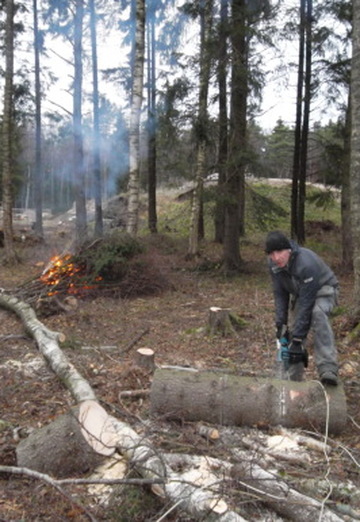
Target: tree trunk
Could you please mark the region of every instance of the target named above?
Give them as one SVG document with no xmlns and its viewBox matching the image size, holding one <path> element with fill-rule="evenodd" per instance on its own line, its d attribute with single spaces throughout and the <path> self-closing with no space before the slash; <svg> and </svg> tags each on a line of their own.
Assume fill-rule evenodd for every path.
<svg viewBox="0 0 360 522">
<path fill-rule="evenodd" d="M 228 63 L 227 48 L 228 26 L 228 0 L 221 0 L 220 14 L 219 39 L 218 77 L 219 93 L 219 143 L 218 166 L 219 177 L 218 184 L 218 191 L 216 200 L 215 219 L 215 241 L 222 244 L 224 240 L 225 218 L 224 189 L 226 181 L 226 174 L 228 150 L 228 125 L 227 102 L 227 69 Z"/>
<path fill-rule="evenodd" d="M 96 15 L 95 0 L 89 0 L 90 18 L 91 39 L 92 61 L 93 89 L 93 130 L 93 178 L 95 209 L 95 237 L 102 237 L 103 233 L 102 199 L 101 165 L 100 150 L 101 137 L 100 132 L 99 109 L 98 71 L 97 48 L 97 38 Z"/>
<path fill-rule="evenodd" d="M 351 156 L 350 181 L 351 205 L 352 232 L 353 244 L 354 287 L 354 295 L 355 313 L 360 318 L 360 0 L 354 0 L 353 5 L 353 20 L 352 47 L 353 51 L 351 77 L 351 97 L 352 119 Z"/>
<path fill-rule="evenodd" d="M 178 371 L 169 369 L 160 369 L 155 372 L 151 390 L 151 410 L 153 414 L 164 415 L 169 418 L 193 421 L 202 421 L 214 424 L 242 426 L 258 426 L 281 425 L 287 427 L 324 430 L 328 421 L 329 432 L 338 433 L 346 426 L 346 400 L 342 386 L 324 389 L 322 385 L 314 381 L 304 382 L 283 381 L 274 379 L 261 379 L 211 372 Z M 326 411 L 329 404 L 329 412 Z"/>
<path fill-rule="evenodd" d="M 342 179 L 341 202 L 341 226 L 342 232 L 341 236 L 342 240 L 342 265 L 348 269 L 353 269 L 353 245 L 351 225 L 351 221 L 350 202 L 351 198 L 350 185 L 350 159 L 351 151 L 350 147 L 351 137 L 351 111 L 350 92 L 347 106 L 344 133 L 344 156 L 342 166 Z"/>
<path fill-rule="evenodd" d="M 83 151 L 82 118 L 82 81 L 83 77 L 82 58 L 82 38 L 83 16 L 83 0 L 76 0 L 75 8 L 74 41 L 74 83 L 73 106 L 73 136 L 74 140 L 73 147 L 73 152 L 75 187 L 76 215 L 76 243 L 78 248 L 83 243 L 87 236 L 86 198 L 85 195 L 85 177 Z"/>
<path fill-rule="evenodd" d="M 59 347 L 58 341 L 64 340 L 64 336 L 58 332 L 54 332 L 45 327 L 37 318 L 33 309 L 26 303 L 4 293 L 0 293 L 0 306 L 16 313 L 22 320 L 28 333 L 34 338 L 37 343 L 39 350 L 48 362 L 50 367 L 61 380 L 77 402 L 88 400 L 95 400 L 95 395 L 92 389 L 67 359 Z"/>
<path fill-rule="evenodd" d="M 297 85 L 296 108 L 295 135 L 293 163 L 292 180 L 291 205 L 291 236 L 297 239 L 298 237 L 299 189 L 300 170 L 301 150 L 302 107 L 303 88 L 304 76 L 305 44 L 305 12 L 306 0 L 300 0 L 300 26 L 299 49 L 299 55 L 298 72 Z"/>
<path fill-rule="evenodd" d="M 304 244 L 305 240 L 305 211 L 306 189 L 307 168 L 308 146 L 309 125 L 310 117 L 311 96 L 312 76 L 312 25 L 313 21 L 312 6 L 312 0 L 307 0 L 306 5 L 307 5 L 305 23 L 306 46 L 305 47 L 305 64 L 304 87 L 304 104 L 303 119 L 301 133 L 300 170 L 299 185 L 298 223 L 297 228 L 297 238 L 300 244 Z"/>
<path fill-rule="evenodd" d="M 129 138 L 129 177 L 128 190 L 129 194 L 128 211 L 127 232 L 132 235 L 136 235 L 138 230 L 139 208 L 140 182 L 140 121 L 143 91 L 144 64 L 145 32 L 145 0 L 136 0 L 136 21 L 135 52 L 134 63 L 132 76 L 133 80 L 131 100 L 131 108 Z"/>
<path fill-rule="evenodd" d="M 7 263 L 16 263 L 17 257 L 14 249 L 12 212 L 13 206 L 13 163 L 12 152 L 13 130 L 14 125 L 13 118 L 13 83 L 14 61 L 14 0 L 6 0 L 5 44 L 5 58 L 6 62 L 5 77 L 4 100 L 2 131 L 2 151 L 3 155 L 2 160 L 2 192 L 3 214 L 3 224 L 5 255 Z"/>
<path fill-rule="evenodd" d="M 207 130 L 208 118 L 208 112 L 207 108 L 208 102 L 208 88 L 210 72 L 210 60 L 209 45 L 212 23 L 212 0 L 205 0 L 201 12 L 200 72 L 199 105 L 199 109 L 196 128 L 197 152 L 195 187 L 193 194 L 191 214 L 191 224 L 189 238 L 189 246 L 188 253 L 191 257 L 197 255 L 199 251 L 199 235 L 203 193 L 203 183 L 206 171 Z"/>
<path fill-rule="evenodd" d="M 244 229 L 242 219 L 244 212 L 244 180 L 246 149 L 246 118 L 248 83 L 247 59 L 248 55 L 246 31 L 246 2 L 242 0 L 233 0 L 232 7 L 231 42 L 232 46 L 231 106 L 230 123 L 229 153 L 228 157 L 225 202 L 224 264 L 224 270 L 229 275 L 240 271 L 242 264 L 239 245 L 239 238 Z"/>
<path fill-rule="evenodd" d="M 33 0 L 34 35 L 35 74 L 35 134 L 35 158 L 34 181 L 35 219 L 35 232 L 39 238 L 43 238 L 42 202 L 42 194 L 43 190 L 42 183 L 43 176 L 41 148 L 42 144 L 41 108 L 41 94 L 40 71 L 40 53 L 42 44 L 38 28 L 38 13 L 37 0 Z"/>
<path fill-rule="evenodd" d="M 250 462 L 245 458 L 242 463 L 239 457 L 239 464 L 235 465 L 232 473 L 233 477 L 241 482 L 249 485 L 249 491 L 252 491 L 254 487 L 265 493 L 264 497 L 265 503 L 271 507 L 279 514 L 294 522 L 313 522 L 317 520 L 324 522 L 341 522 L 344 520 L 323 506 L 321 502 L 300 493 L 281 480 L 275 475 L 264 469 L 252 461 Z"/>
<path fill-rule="evenodd" d="M 157 155 L 156 144 L 157 146 L 156 135 L 157 126 L 156 115 L 156 61 L 155 44 L 156 40 L 155 35 L 155 21 L 156 13 L 154 9 L 150 14 L 150 19 L 147 23 L 148 33 L 148 117 L 148 123 L 147 127 L 148 133 L 148 226 L 151 233 L 157 233 L 157 227 L 156 192 L 157 178 L 156 165 Z"/>
</svg>

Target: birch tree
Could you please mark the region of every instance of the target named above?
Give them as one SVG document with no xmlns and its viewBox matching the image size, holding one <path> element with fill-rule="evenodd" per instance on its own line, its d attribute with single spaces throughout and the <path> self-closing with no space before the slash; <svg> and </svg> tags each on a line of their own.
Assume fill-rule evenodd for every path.
<svg viewBox="0 0 360 522">
<path fill-rule="evenodd" d="M 135 45 L 133 67 L 132 81 L 131 104 L 129 139 L 129 171 L 128 194 L 128 211 L 127 232 L 132 235 L 136 235 L 138 230 L 139 212 L 140 176 L 140 122 L 143 92 L 144 72 L 145 32 L 145 0 L 136 0 L 136 14 Z"/>
</svg>

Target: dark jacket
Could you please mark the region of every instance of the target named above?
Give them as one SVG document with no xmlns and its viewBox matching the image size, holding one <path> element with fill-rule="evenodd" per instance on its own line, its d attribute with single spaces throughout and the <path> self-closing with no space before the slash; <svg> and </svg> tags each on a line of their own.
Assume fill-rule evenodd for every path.
<svg viewBox="0 0 360 522">
<path fill-rule="evenodd" d="M 292 332 L 292 337 L 304 340 L 308 334 L 311 324 L 311 318 L 312 312 L 318 292 L 325 285 L 336 287 L 339 285 L 337 279 L 333 272 L 325 262 L 316 254 L 311 250 L 301 247 L 290 239 L 291 249 L 291 253 L 288 265 L 283 268 L 279 268 L 269 259 L 269 264 L 270 272 L 272 279 L 275 303 L 275 316 L 276 326 L 279 327 L 288 323 L 288 314 L 291 295 L 297 302 L 297 312 Z"/>
</svg>

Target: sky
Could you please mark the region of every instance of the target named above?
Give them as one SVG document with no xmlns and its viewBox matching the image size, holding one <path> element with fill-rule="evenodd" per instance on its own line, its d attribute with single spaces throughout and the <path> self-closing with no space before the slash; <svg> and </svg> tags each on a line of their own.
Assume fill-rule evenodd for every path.
<svg viewBox="0 0 360 522">
<path fill-rule="evenodd" d="M 282 72 L 278 70 L 278 66 L 281 61 L 297 61 L 297 46 L 288 44 L 276 52 L 266 48 L 258 50 L 263 54 L 264 61 L 268 66 L 269 71 L 263 91 L 263 100 L 260 113 L 255 120 L 262 127 L 264 131 L 271 132 L 279 118 L 291 127 L 295 123 L 295 113 L 296 75 Z M 58 78 L 57 84 L 46 86 L 46 98 L 43 104 L 43 111 L 54 111 L 57 107 L 60 112 L 72 111 L 72 98 L 69 88 L 73 72 L 66 60 L 72 61 L 71 50 L 68 46 L 47 36 L 48 59 L 42 58 L 42 64 L 50 68 Z M 127 65 L 127 51 L 122 50 L 121 35 L 116 31 L 107 30 L 105 35 L 98 34 L 98 53 L 99 69 Z M 327 121 L 331 119 L 337 119 L 338 111 L 328 106 L 326 97 L 313 103 L 312 123 L 316 121 Z M 99 86 L 118 106 L 125 106 L 128 101 L 121 85 L 105 83 L 99 75 Z M 198 44 L 198 30 L 196 26 L 194 30 L 188 30 L 184 36 L 183 51 L 189 55 L 193 54 Z M 88 79 L 84 84 L 89 94 L 91 93 L 91 69 L 89 63 L 84 62 L 84 72 Z M 90 111 L 92 107 L 88 105 L 86 110 Z M 64 107 L 65 111 L 61 111 L 60 107 Z M 59 55 L 65 57 L 60 59 Z"/>
</svg>

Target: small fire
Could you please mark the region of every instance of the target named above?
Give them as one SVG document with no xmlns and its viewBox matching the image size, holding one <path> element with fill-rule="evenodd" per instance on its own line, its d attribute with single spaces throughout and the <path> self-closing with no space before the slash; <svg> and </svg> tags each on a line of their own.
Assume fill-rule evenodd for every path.
<svg viewBox="0 0 360 522">
<path fill-rule="evenodd" d="M 81 293 L 92 289 L 95 285 L 84 284 L 81 280 L 85 280 L 85 270 L 80 266 L 73 263 L 71 254 L 67 254 L 60 256 L 55 256 L 51 259 L 49 264 L 40 277 L 41 282 L 51 287 L 47 294 L 48 296 L 52 296 L 64 292 L 72 295 Z M 97 282 L 101 281 L 102 277 L 96 277 L 95 280 Z"/>
</svg>

